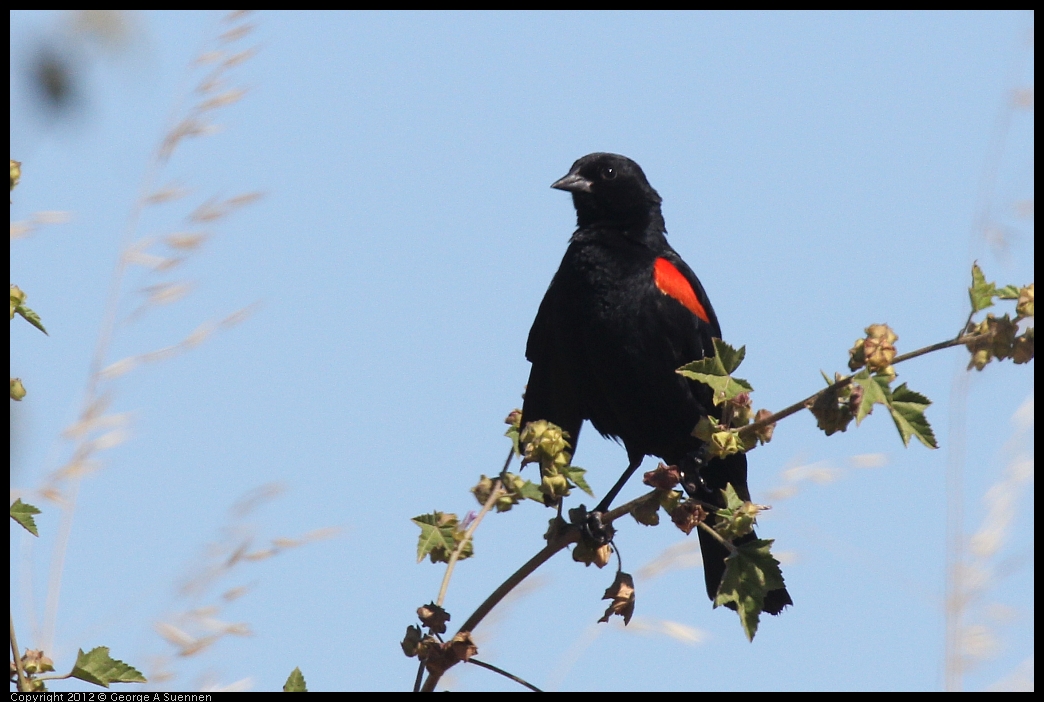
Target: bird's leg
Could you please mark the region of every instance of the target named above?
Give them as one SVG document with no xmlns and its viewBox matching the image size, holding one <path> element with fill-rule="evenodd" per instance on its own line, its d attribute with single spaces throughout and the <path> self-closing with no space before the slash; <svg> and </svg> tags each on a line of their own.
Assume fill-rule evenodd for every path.
<svg viewBox="0 0 1044 702">
<path fill-rule="evenodd" d="M 616 483 L 595 508 L 586 514 L 586 519 L 581 527 L 584 537 L 602 546 L 610 540 L 606 526 L 602 522 L 602 516 L 609 508 L 612 502 L 628 480 L 641 464 L 644 456 L 635 459 L 631 459 L 631 463 Z"/>
</svg>

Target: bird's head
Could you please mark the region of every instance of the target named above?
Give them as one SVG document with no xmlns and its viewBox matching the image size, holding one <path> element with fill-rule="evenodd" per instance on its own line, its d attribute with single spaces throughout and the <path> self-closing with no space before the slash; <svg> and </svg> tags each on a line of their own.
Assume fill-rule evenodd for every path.
<svg viewBox="0 0 1044 702">
<path fill-rule="evenodd" d="M 651 186 L 639 165 L 625 156 L 609 153 L 592 153 L 577 160 L 567 175 L 553 183 L 550 187 L 571 192 L 577 213 L 579 227 L 601 222 L 621 225 L 642 224 L 659 215 L 661 198 Z"/>
</svg>

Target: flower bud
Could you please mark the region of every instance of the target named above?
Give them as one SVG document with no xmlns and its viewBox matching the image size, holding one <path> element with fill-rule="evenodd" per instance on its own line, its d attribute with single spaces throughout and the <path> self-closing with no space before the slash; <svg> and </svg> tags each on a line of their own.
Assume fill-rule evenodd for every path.
<svg viewBox="0 0 1044 702">
<path fill-rule="evenodd" d="M 20 379 L 18 378 L 10 378 L 10 396 L 12 400 L 21 401 L 26 395 L 26 391 Z"/>
<path fill-rule="evenodd" d="M 867 336 L 863 344 L 862 348 L 867 368 L 872 372 L 880 371 L 891 365 L 896 353 L 894 343 L 899 337 L 885 324 L 875 324 L 866 328 Z"/>
<path fill-rule="evenodd" d="M 1016 310 L 1018 317 L 1025 318 L 1034 316 L 1034 283 L 1020 289 Z"/>
</svg>

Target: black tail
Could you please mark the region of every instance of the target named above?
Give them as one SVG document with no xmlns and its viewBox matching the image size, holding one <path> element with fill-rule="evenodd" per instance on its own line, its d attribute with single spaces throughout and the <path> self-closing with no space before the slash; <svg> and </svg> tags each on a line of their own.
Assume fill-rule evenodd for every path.
<svg viewBox="0 0 1044 702">
<path fill-rule="evenodd" d="M 701 471 L 701 475 L 714 496 L 711 501 L 724 507 L 724 500 L 720 492 L 730 482 L 739 496 L 746 501 L 750 499 L 747 483 L 747 466 L 745 454 L 740 453 L 721 459 L 714 459 Z M 698 529 L 708 596 L 714 601 L 725 572 L 725 560 L 729 553 L 725 547 L 702 529 Z M 773 615 L 779 614 L 785 606 L 793 604 L 790 595 L 784 587 L 767 593 L 762 610 Z M 751 533 L 735 541 L 738 546 L 757 538 L 755 532 Z M 733 603 L 727 603 L 728 608 L 737 609 Z"/>
</svg>

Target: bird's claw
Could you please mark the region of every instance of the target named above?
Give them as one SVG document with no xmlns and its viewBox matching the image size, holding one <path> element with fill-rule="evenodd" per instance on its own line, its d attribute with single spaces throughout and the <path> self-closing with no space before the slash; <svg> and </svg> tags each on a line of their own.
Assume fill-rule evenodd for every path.
<svg viewBox="0 0 1044 702">
<path fill-rule="evenodd" d="M 681 474 L 681 486 L 690 498 L 706 498 L 712 495 L 713 491 L 706 483 L 702 475 L 702 469 L 707 466 L 709 458 L 705 447 L 690 455 L 679 467 Z"/>
<path fill-rule="evenodd" d="M 570 521 L 580 529 L 582 540 L 597 547 L 608 544 L 614 536 L 614 531 L 612 526 L 603 523 L 604 512 L 597 509 L 588 513 L 582 504 L 580 507 L 570 511 Z"/>
</svg>

